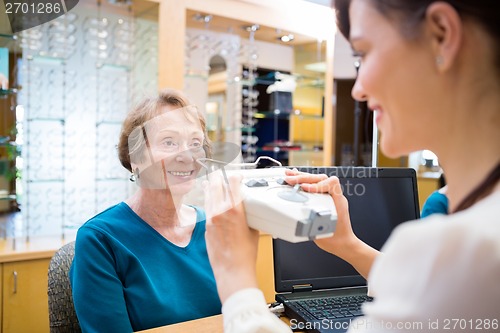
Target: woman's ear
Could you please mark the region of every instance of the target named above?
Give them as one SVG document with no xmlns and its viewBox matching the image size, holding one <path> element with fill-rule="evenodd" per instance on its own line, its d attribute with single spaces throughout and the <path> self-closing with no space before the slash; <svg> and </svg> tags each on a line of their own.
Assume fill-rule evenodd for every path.
<svg viewBox="0 0 500 333">
<path fill-rule="evenodd" d="M 435 2 L 427 8 L 425 21 L 431 38 L 432 48 L 434 52 L 436 66 L 439 72 L 448 70 L 455 63 L 462 42 L 463 34 L 463 25 L 462 20 L 454 7 L 447 3 L 443 2 Z"/>
</svg>

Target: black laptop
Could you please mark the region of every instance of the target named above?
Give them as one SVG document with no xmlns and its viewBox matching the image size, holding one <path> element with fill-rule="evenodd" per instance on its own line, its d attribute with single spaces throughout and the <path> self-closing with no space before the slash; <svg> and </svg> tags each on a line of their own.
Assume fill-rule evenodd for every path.
<svg viewBox="0 0 500 333">
<path fill-rule="evenodd" d="M 362 315 L 361 303 L 373 300 L 367 296 L 366 281 L 352 266 L 335 256 L 321 250 L 313 242 L 291 243 L 274 238 L 273 246 L 276 300 L 284 305 L 286 314 L 291 320 L 291 329 L 310 332 L 345 332 L 351 320 Z M 312 173 L 321 173 L 338 176 L 344 193 L 348 200 L 352 226 L 356 235 L 374 248 L 380 249 L 396 226 L 403 222 L 420 218 L 417 188 L 417 183 L 415 170 L 408 168 L 325 167 L 315 168 L 297 168 Z"/>
</svg>

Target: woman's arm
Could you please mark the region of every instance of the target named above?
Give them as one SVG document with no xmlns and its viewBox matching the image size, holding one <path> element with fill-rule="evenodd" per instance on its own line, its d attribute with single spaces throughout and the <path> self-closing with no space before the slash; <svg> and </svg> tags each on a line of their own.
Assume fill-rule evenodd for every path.
<svg viewBox="0 0 500 333">
<path fill-rule="evenodd" d="M 75 255 L 70 273 L 74 305 L 83 332 L 133 332 L 129 318 L 123 292 L 123 286 L 116 272 L 112 252 L 100 233 L 92 229 L 83 227 L 78 232 L 75 248 Z"/>
</svg>

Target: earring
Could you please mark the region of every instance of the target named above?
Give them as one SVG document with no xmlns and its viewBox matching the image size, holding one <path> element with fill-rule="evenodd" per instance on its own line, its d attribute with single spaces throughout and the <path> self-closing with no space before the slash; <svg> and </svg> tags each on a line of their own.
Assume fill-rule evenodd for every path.
<svg viewBox="0 0 500 333">
<path fill-rule="evenodd" d="M 136 168 L 130 175 L 129 180 L 132 182 L 134 182 L 138 180 L 139 178 L 139 168 Z"/>
<path fill-rule="evenodd" d="M 435 60 L 437 66 L 441 66 L 444 62 L 444 61 L 443 57 L 439 55 L 439 56 L 436 57 Z"/>
</svg>

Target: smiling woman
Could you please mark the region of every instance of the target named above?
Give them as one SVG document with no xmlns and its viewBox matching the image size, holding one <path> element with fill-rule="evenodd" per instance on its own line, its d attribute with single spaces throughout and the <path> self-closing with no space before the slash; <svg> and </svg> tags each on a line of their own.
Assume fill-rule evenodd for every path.
<svg viewBox="0 0 500 333">
<path fill-rule="evenodd" d="M 132 332 L 212 315 L 219 313 L 221 305 L 217 294 L 214 277 L 208 259 L 205 241 L 205 212 L 200 208 L 184 204 L 182 198 L 191 191 L 200 167 L 196 159 L 210 155 L 210 144 L 206 135 L 205 120 L 201 114 L 180 92 L 173 90 L 163 90 L 157 96 L 144 99 L 129 113 L 124 121 L 118 147 L 119 157 L 123 166 L 132 173 L 138 188 L 137 192 L 124 202 L 109 208 L 88 221 L 78 230 L 74 261 L 70 272 L 75 308 L 83 332 Z"/>
<path fill-rule="evenodd" d="M 357 100 L 366 101 L 375 112 L 382 139 L 382 151 L 393 158 L 416 150 L 429 149 L 436 153 L 447 175 L 449 200 L 452 214 L 428 218 L 425 223 L 406 223 L 397 228 L 382 249 L 383 255 L 360 240 L 352 231 L 347 199 L 341 194 L 338 178 L 289 171 L 285 181 L 290 185 L 299 184 L 304 191 L 327 192 L 333 196 L 338 215 L 336 230 L 332 237 L 315 241 L 320 248 L 347 261 L 367 278 L 370 292 L 375 300 L 363 306 L 364 318 L 351 323 L 350 330 L 375 332 L 394 331 L 415 331 L 414 323 L 442 331 L 450 328 L 451 317 L 461 321 L 461 329 L 470 332 L 480 329 L 498 330 L 498 309 L 500 305 L 500 287 L 497 280 L 500 273 L 500 183 L 500 94 L 500 47 L 499 12 L 491 0 L 335 0 L 340 30 L 350 41 L 355 52 L 361 56 L 361 66 L 352 94 Z M 256 241 L 255 232 L 246 227 L 243 209 L 240 205 L 209 218 L 206 235 L 209 254 L 223 305 L 225 332 L 290 332 L 289 328 L 267 310 L 262 293 L 257 289 L 254 270 Z M 347 320 L 334 311 L 326 310 L 329 322 Z M 215 195 L 207 200 L 217 211 L 218 203 L 210 201 Z"/>
<path fill-rule="evenodd" d="M 168 189 L 172 195 L 177 195 L 178 188 L 182 183 L 188 192 L 190 188 L 189 184 L 196 178 L 200 167 L 195 161 L 199 158 L 206 157 L 208 153 L 203 149 L 205 141 L 208 149 L 208 143 L 205 139 L 205 127 L 201 122 L 197 108 L 193 106 L 188 106 L 181 108 L 176 108 L 168 105 L 160 108 L 162 113 L 133 130 L 129 136 L 130 156 L 135 156 L 130 161 L 136 183 L 143 189 Z"/>
</svg>

